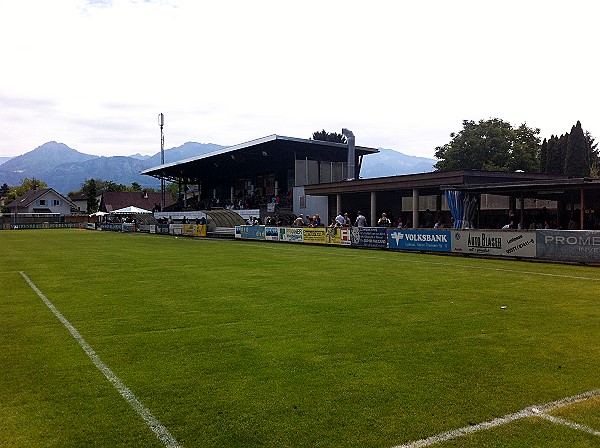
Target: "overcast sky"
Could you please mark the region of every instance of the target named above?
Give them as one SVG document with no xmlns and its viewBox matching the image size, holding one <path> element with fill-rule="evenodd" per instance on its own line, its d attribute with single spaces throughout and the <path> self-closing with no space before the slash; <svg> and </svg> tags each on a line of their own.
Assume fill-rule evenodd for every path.
<svg viewBox="0 0 600 448">
<path fill-rule="evenodd" d="M 516 126 L 522 123 L 541 130 L 541 138 L 570 131 L 577 120 L 600 141 L 598 50 L 599 3 L 595 1 L 518 0 L 488 1 L 476 0 L 384 1 L 322 0 L 283 1 L 149 0 L 0 0 L 2 59 L 0 67 L 0 156 L 20 155 L 54 139 L 87 154 L 106 155 L 154 154 L 160 150 L 159 112 L 165 115 L 165 149 L 190 141 L 234 145 L 272 134 L 309 139 L 315 130 L 340 131 L 344 126 L 354 131 L 357 145 L 396 150 L 408 154 L 433 158 L 435 147 L 449 142 L 451 132 L 462 130 L 462 121 L 500 118 Z"/>
</svg>

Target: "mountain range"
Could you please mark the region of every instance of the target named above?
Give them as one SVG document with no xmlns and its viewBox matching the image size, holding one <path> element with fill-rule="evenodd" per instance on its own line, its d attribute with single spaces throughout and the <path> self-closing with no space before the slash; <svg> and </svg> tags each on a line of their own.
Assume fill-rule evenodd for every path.
<svg viewBox="0 0 600 448">
<path fill-rule="evenodd" d="M 11 158 L 0 158 L 0 185 L 5 183 L 11 186 L 20 185 L 25 178 L 41 180 L 62 194 L 81 189 L 84 182 L 88 179 L 94 178 L 126 185 L 136 182 L 144 188 L 160 188 L 160 180 L 149 176 L 141 175 L 139 171 L 160 165 L 161 156 L 159 152 L 151 156 L 140 155 L 103 157 L 83 153 L 69 147 L 65 144 L 52 141 L 22 155 Z M 433 171 L 434 159 L 411 156 L 389 149 L 380 148 L 378 153 L 364 157 L 361 170 L 361 178 L 371 178 Z M 168 149 L 164 151 L 165 163 L 171 163 L 209 153 L 225 147 L 220 145 L 188 142 L 180 146 Z"/>
</svg>

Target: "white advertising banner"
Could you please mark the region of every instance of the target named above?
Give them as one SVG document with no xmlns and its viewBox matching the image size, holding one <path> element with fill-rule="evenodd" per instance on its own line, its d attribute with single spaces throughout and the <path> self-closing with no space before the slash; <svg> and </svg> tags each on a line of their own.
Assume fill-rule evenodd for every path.
<svg viewBox="0 0 600 448">
<path fill-rule="evenodd" d="M 532 258 L 536 257 L 536 231 L 487 230 L 452 230 L 452 252 L 465 254 Z"/>
<path fill-rule="evenodd" d="M 280 227 L 279 230 L 279 240 L 289 242 L 303 242 L 303 228 L 288 228 Z"/>
</svg>

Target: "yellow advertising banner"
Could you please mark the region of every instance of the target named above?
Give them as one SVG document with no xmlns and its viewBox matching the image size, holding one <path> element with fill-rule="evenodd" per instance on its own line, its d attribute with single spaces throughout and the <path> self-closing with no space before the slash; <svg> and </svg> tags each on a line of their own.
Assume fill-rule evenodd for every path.
<svg viewBox="0 0 600 448">
<path fill-rule="evenodd" d="M 306 243 L 327 244 L 327 228 L 303 228 L 303 241 Z"/>
<path fill-rule="evenodd" d="M 182 232 L 181 234 L 185 236 L 196 237 L 206 237 L 206 225 L 187 224 L 183 224 L 182 227 Z"/>
<path fill-rule="evenodd" d="M 205 225 L 196 225 L 195 236 L 204 237 L 208 236 L 207 235 L 207 226 Z"/>
</svg>

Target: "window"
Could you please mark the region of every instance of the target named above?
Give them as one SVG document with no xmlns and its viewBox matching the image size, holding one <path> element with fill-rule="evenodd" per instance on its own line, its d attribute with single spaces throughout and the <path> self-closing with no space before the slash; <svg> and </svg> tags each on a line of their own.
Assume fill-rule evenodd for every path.
<svg viewBox="0 0 600 448">
<path fill-rule="evenodd" d="M 40 199 L 39 201 L 39 205 L 42 206 L 48 205 L 46 203 L 46 200 L 44 199 Z"/>
<path fill-rule="evenodd" d="M 60 206 L 60 200 L 55 199 L 53 200 L 52 201 L 52 205 L 55 206 Z"/>
<path fill-rule="evenodd" d="M 301 195 L 302 196 L 299 196 L 299 203 L 300 208 L 306 208 L 306 197 L 305 195 Z"/>
</svg>

